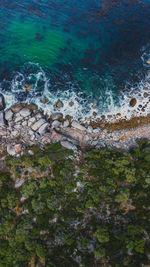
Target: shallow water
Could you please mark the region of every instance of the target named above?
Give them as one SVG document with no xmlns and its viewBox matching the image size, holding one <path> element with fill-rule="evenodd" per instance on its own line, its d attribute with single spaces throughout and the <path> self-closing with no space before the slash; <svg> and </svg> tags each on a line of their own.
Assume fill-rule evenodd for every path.
<svg viewBox="0 0 150 267">
<path fill-rule="evenodd" d="M 142 97 L 144 87 L 149 87 L 149 80 L 148 71 L 150 65 L 146 63 L 150 55 L 150 2 L 145 0 L 141 1 L 135 0 L 123 0 L 119 1 L 109 0 L 79 0 L 61 0 L 53 1 L 51 0 L 27 1 L 3 0 L 0 3 L 0 74 L 1 90 L 6 97 L 7 106 L 17 102 L 30 102 L 38 104 L 45 112 L 50 113 L 54 104 L 58 98 L 62 100 L 64 104 L 62 111 L 67 114 L 78 117 L 89 114 L 93 115 L 92 102 L 96 105 L 95 112 L 100 114 L 105 113 L 113 114 L 119 112 L 129 117 L 133 111 L 129 104 L 129 94 L 138 99 L 136 109 L 141 103 L 146 106 L 142 112 L 139 107 L 139 113 L 146 114 L 150 108 L 147 99 Z M 32 86 L 30 90 L 26 92 L 24 88 L 26 84 Z M 71 100 L 75 104 L 72 106 L 68 105 Z"/>
</svg>

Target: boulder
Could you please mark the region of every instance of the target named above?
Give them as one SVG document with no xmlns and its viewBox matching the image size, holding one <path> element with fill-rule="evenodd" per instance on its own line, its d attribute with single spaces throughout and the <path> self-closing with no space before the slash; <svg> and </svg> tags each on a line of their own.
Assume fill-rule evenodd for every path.
<svg viewBox="0 0 150 267">
<path fill-rule="evenodd" d="M 55 128 L 60 127 L 61 123 L 60 121 L 56 120 L 55 119 L 52 123 L 52 127 Z"/>
<path fill-rule="evenodd" d="M 26 117 L 30 115 L 31 114 L 31 110 L 27 108 L 22 108 L 24 109 L 20 110 L 19 114 L 23 117 Z"/>
<path fill-rule="evenodd" d="M 2 111 L 0 111 L 0 126 L 2 126 L 6 125 L 5 116 L 4 112 Z"/>
<path fill-rule="evenodd" d="M 146 98 L 150 95 L 146 92 L 145 91 L 143 95 L 144 97 L 145 98 Z"/>
<path fill-rule="evenodd" d="M 36 121 L 35 117 L 33 117 L 29 119 L 28 122 L 28 126 L 30 126 Z"/>
<path fill-rule="evenodd" d="M 5 109 L 5 100 L 3 95 L 1 93 L 0 95 L 0 111 Z"/>
<path fill-rule="evenodd" d="M 9 109 L 5 111 L 5 118 L 7 121 L 11 121 L 13 118 L 13 113 L 11 109 Z"/>
<path fill-rule="evenodd" d="M 51 114 L 50 118 L 52 121 L 57 120 L 59 120 L 63 118 L 63 114 L 61 113 L 54 113 L 52 114 Z"/>
<path fill-rule="evenodd" d="M 36 122 L 31 126 L 32 130 L 37 131 L 45 122 L 45 120 L 43 119 L 41 119 Z"/>
<path fill-rule="evenodd" d="M 61 145 L 66 148 L 69 149 L 73 150 L 77 150 L 77 147 L 75 145 L 68 141 L 61 141 Z"/>
<path fill-rule="evenodd" d="M 72 127 L 82 131 L 86 131 L 86 128 L 78 123 L 79 122 L 73 121 L 72 123 Z"/>
<path fill-rule="evenodd" d="M 69 125 L 69 121 L 67 120 L 65 121 L 64 122 L 63 127 L 68 127 Z"/>
<path fill-rule="evenodd" d="M 14 121 L 16 123 L 22 120 L 23 119 L 22 115 L 21 117 L 19 113 L 17 113 L 17 115 Z"/>
<path fill-rule="evenodd" d="M 8 144 L 7 146 L 7 150 L 8 154 L 12 155 L 13 156 L 17 155 L 17 154 L 21 153 L 22 148 L 21 145 L 22 144 Z"/>
<path fill-rule="evenodd" d="M 38 133 L 42 135 L 44 132 L 45 134 L 45 132 L 49 125 L 49 123 L 45 122 L 47 123 L 45 123 L 39 128 Z"/>
</svg>

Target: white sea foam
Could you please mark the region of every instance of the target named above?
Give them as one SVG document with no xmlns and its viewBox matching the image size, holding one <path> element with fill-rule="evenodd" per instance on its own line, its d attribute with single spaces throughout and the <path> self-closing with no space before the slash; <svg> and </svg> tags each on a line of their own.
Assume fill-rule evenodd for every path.
<svg viewBox="0 0 150 267">
<path fill-rule="evenodd" d="M 77 93 L 73 83 L 70 82 L 67 90 L 59 90 L 55 91 L 51 89 L 51 81 L 46 75 L 42 68 L 37 64 L 29 63 L 30 67 L 34 70 L 31 74 L 26 67 L 25 72 L 17 72 L 13 79 L 11 83 L 10 90 L 2 90 L 6 100 L 7 108 L 14 104 L 20 101 L 21 94 L 23 94 L 23 102 L 30 103 L 35 103 L 38 107 L 44 111 L 44 113 L 49 115 L 53 112 L 59 111 L 63 113 L 64 116 L 69 114 L 71 116 L 75 119 L 82 118 L 82 120 L 87 119 L 92 117 L 97 118 L 101 116 L 101 115 L 105 115 L 108 120 L 116 120 L 116 114 L 119 113 L 122 115 L 117 118 L 129 119 L 133 116 L 146 116 L 150 111 L 150 104 L 149 100 L 150 92 L 150 72 L 148 72 L 144 79 L 134 86 L 130 85 L 130 90 L 126 91 L 119 97 L 117 103 L 116 102 L 115 96 L 112 90 L 107 88 L 105 92 L 105 102 L 104 100 L 104 96 L 99 96 L 97 107 L 93 107 L 93 104 L 89 101 L 93 98 L 90 96 L 86 99 L 82 97 L 82 92 Z M 54 105 L 59 98 L 63 103 L 63 107 L 56 110 Z M 135 97 L 137 101 L 135 107 L 130 107 L 130 100 Z M 25 92 L 24 85 L 26 84 L 31 84 L 32 88 L 27 92 Z M 142 59 L 145 63 L 147 56 L 143 53 Z M 97 112 L 93 116 L 93 112 Z M 146 94 L 143 93 L 148 93 L 146 98 Z M 46 99 L 47 102 L 42 100 Z M 70 104 L 71 101 L 73 105 Z"/>
</svg>

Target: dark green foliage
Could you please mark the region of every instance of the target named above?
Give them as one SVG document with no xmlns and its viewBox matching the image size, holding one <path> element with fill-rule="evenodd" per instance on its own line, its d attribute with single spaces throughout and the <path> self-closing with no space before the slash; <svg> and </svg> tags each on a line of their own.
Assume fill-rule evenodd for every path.
<svg viewBox="0 0 150 267">
<path fill-rule="evenodd" d="M 6 161 L 9 171 L 0 171 L 0 267 L 27 267 L 33 258 L 36 264 L 41 261 L 43 266 L 52 267 L 67 267 L 79 266 L 77 267 L 118 266 L 143 266 L 148 264 L 149 246 L 148 235 L 150 231 L 150 227 L 148 222 L 149 216 L 150 154 L 150 145 L 147 140 L 142 140 L 137 147 L 128 152 L 121 152 L 112 149 L 108 150 L 91 150 L 84 153 L 82 163 L 75 164 L 75 156 L 73 152 L 62 147 L 59 143 L 52 145 L 47 145 L 43 151 L 39 146 L 33 146 L 32 150 L 35 154 L 32 156 L 26 151 L 22 157 L 18 158 L 7 156 Z M 22 173 L 28 175 L 21 187 L 15 189 L 13 179 L 21 177 Z M 31 167 L 39 176 L 38 178 L 30 176 L 27 168 Z M 25 200 L 20 202 L 22 196 Z"/>
</svg>

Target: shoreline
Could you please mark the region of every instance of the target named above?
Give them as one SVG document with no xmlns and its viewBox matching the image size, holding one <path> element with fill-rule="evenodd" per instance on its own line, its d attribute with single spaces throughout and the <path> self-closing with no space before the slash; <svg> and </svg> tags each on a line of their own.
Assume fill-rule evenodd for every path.
<svg viewBox="0 0 150 267">
<path fill-rule="evenodd" d="M 43 146 L 48 143 L 53 143 L 60 142 L 65 147 L 76 151 L 78 145 L 82 148 L 93 147 L 97 149 L 104 147 L 115 148 L 122 150 L 127 150 L 133 146 L 136 146 L 137 140 L 144 138 L 150 139 L 150 114 L 146 117 L 143 116 L 139 117 L 134 117 L 129 120 L 120 119 L 115 122 L 108 122 L 100 120 L 90 121 L 86 121 L 84 124 L 79 121 L 75 121 L 69 116 L 63 117 L 63 114 L 59 112 L 53 113 L 48 117 L 33 104 L 16 104 L 5 110 L 5 98 L 0 94 L 0 136 L 2 144 L 6 144 L 8 153 L 12 155 L 19 155 L 23 153 L 24 147 L 29 145 L 40 144 Z"/>
</svg>

